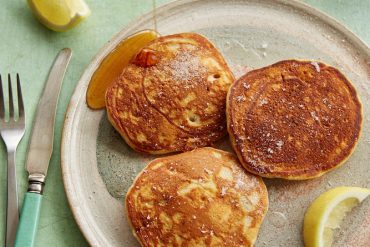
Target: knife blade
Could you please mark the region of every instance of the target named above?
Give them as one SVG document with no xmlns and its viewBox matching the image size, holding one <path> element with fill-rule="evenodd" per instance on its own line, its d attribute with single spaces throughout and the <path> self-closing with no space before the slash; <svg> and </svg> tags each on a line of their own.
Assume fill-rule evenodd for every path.
<svg viewBox="0 0 370 247">
<path fill-rule="evenodd" d="M 29 174 L 30 186 L 34 182 L 44 183 L 52 153 L 53 148 L 54 130 L 54 126 L 56 110 L 59 94 L 64 76 L 72 54 L 70 48 L 66 48 L 61 50 L 55 60 L 50 72 L 40 100 L 39 101 L 36 116 L 33 124 L 32 135 L 30 140 L 28 155 L 26 165 L 26 169 Z M 35 188 L 41 186 L 32 186 L 29 190 L 41 189 L 40 193 L 42 193 L 42 188 Z"/>
<path fill-rule="evenodd" d="M 57 56 L 50 71 L 49 75 L 40 100 L 39 101 L 36 116 L 33 124 L 33 128 L 28 153 L 26 168 L 29 174 L 28 183 L 28 190 L 24 198 L 21 215 L 17 231 L 15 243 L 14 247 L 33 247 L 35 244 L 35 240 L 41 209 L 43 194 L 43 189 L 53 148 L 54 124 L 55 120 L 56 108 L 63 78 L 70 60 L 72 53 L 68 47 L 60 51 Z"/>
</svg>

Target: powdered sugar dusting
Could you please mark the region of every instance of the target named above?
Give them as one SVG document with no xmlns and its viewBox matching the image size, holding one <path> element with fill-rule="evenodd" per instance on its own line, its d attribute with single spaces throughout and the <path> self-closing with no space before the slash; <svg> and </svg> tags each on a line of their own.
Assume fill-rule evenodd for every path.
<svg viewBox="0 0 370 247">
<path fill-rule="evenodd" d="M 313 65 L 318 73 L 320 73 L 321 69 L 320 71 L 320 67 L 318 63 L 316 62 L 311 62 L 311 65 Z"/>
<path fill-rule="evenodd" d="M 268 103 L 269 102 L 265 99 L 262 99 L 259 104 L 259 106 L 262 106 Z"/>
<path fill-rule="evenodd" d="M 284 144 L 284 141 L 280 140 L 276 142 L 276 145 L 280 150 Z"/>
<path fill-rule="evenodd" d="M 236 97 L 236 101 L 239 103 L 245 101 L 245 97 L 242 95 L 240 95 Z"/>
<path fill-rule="evenodd" d="M 243 86 L 245 89 L 249 89 L 250 87 L 250 85 L 245 82 L 243 82 Z"/>
<path fill-rule="evenodd" d="M 169 67 L 173 77 L 173 80 L 178 83 L 186 83 L 185 86 L 192 87 L 194 82 L 200 82 L 195 78 L 201 78 L 207 71 L 206 67 L 202 65 L 201 61 L 198 56 L 194 55 L 192 52 L 186 51 L 184 52 L 177 52 L 174 58 L 170 59 L 164 66 Z"/>
<path fill-rule="evenodd" d="M 319 117 L 317 115 L 315 111 L 310 112 L 311 115 L 314 120 L 319 121 Z"/>
<path fill-rule="evenodd" d="M 225 196 L 228 189 L 227 187 L 222 187 L 221 189 L 221 193 L 220 194 L 222 197 Z"/>
</svg>

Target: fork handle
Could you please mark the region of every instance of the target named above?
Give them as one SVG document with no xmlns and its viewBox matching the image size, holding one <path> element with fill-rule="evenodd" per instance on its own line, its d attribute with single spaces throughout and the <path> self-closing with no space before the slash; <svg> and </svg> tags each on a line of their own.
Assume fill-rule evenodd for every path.
<svg viewBox="0 0 370 247">
<path fill-rule="evenodd" d="M 6 225 L 7 223 L 6 232 L 6 247 L 13 247 L 14 245 L 18 222 L 19 222 L 18 197 L 17 188 L 16 169 L 15 154 L 15 150 L 8 150 L 8 156 L 7 179 L 7 208 Z"/>
<path fill-rule="evenodd" d="M 35 244 L 35 239 L 38 226 L 40 212 L 42 199 L 42 194 L 31 192 L 27 192 L 25 196 L 24 202 L 22 208 L 20 223 L 18 228 L 14 247 L 33 247 Z"/>
</svg>

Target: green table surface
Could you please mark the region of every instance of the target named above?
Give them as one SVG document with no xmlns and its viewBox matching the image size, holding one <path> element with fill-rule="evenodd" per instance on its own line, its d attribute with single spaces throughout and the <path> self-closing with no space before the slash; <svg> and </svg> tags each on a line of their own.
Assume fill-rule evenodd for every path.
<svg viewBox="0 0 370 247">
<path fill-rule="evenodd" d="M 111 0 L 107 1 L 87 0 L 92 12 L 91 16 L 74 29 L 64 33 L 56 33 L 45 28 L 32 15 L 25 0 L 0 0 L 0 72 L 4 79 L 7 73 L 20 73 L 22 81 L 26 110 L 27 124 L 26 133 L 17 151 L 17 166 L 19 197 L 21 203 L 27 187 L 27 174 L 24 167 L 32 122 L 48 71 L 55 56 L 61 48 L 70 47 L 73 51 L 73 56 L 64 80 L 57 110 L 54 146 L 53 153 L 49 168 L 37 238 L 37 246 L 88 246 L 71 213 L 66 197 L 63 185 L 60 163 L 60 143 L 64 117 L 69 101 L 77 82 L 85 68 L 97 52 L 112 36 L 137 17 L 151 10 L 152 6 L 152 0 Z M 370 0 L 356 0 L 352 1 L 338 0 L 305 0 L 305 2 L 327 13 L 338 20 L 363 39 L 366 43 L 370 45 Z M 4 223 L 0 223 L 0 246 L 4 245 L 6 201 L 6 156 L 4 144 L 0 141 L 0 219 Z M 157 6 L 169 2 L 168 0 L 157 0 Z"/>
</svg>

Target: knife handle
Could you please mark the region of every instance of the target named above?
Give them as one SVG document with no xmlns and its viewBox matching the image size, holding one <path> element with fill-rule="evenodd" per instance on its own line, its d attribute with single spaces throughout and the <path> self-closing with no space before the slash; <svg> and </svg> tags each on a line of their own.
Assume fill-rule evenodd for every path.
<svg viewBox="0 0 370 247">
<path fill-rule="evenodd" d="M 35 238 L 38 226 L 40 212 L 42 199 L 42 194 L 35 193 L 31 192 L 27 192 L 23 203 L 21 215 L 17 231 L 15 243 L 14 247 L 33 247 L 35 242 Z"/>
</svg>

